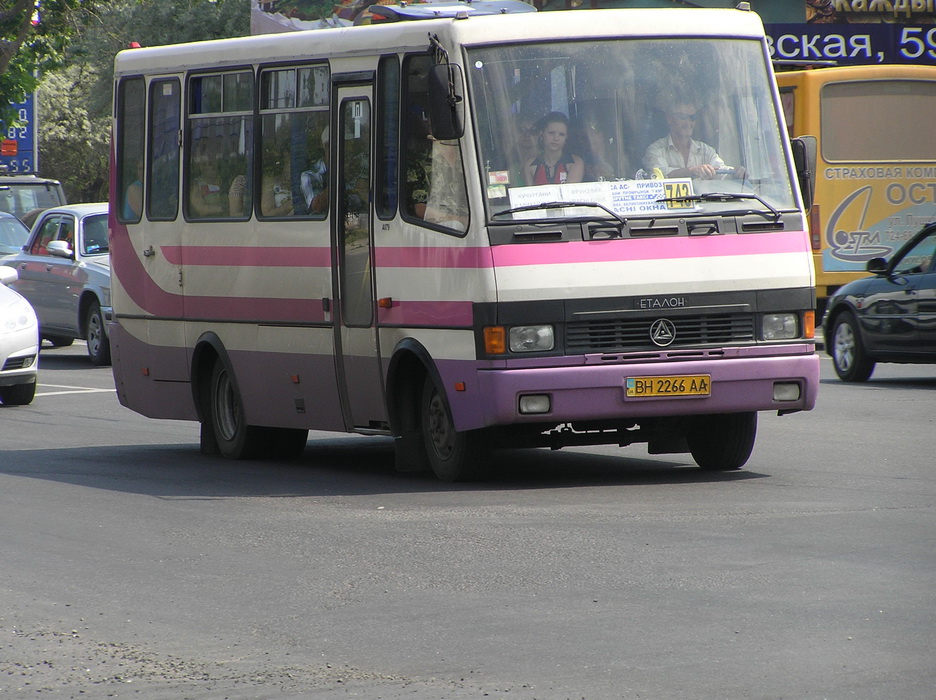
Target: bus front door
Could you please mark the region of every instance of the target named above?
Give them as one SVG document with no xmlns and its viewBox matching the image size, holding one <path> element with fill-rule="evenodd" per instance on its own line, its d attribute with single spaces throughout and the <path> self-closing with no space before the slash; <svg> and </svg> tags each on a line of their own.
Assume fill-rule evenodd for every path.
<svg viewBox="0 0 936 700">
<path fill-rule="evenodd" d="M 337 107 L 337 132 L 330 145 L 337 164 L 332 175 L 334 214 L 333 221 L 335 280 L 335 299 L 336 359 L 345 424 L 349 429 L 380 430 L 386 426 L 387 417 L 383 395 L 382 375 L 374 313 L 373 250 L 372 214 L 370 201 L 371 165 L 371 86 L 338 87 L 335 103 Z"/>
</svg>

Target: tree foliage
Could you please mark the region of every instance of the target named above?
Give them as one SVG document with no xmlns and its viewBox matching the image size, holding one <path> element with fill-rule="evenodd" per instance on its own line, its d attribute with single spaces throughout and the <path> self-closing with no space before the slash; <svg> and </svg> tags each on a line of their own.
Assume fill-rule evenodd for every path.
<svg viewBox="0 0 936 700">
<path fill-rule="evenodd" d="M 67 48 L 86 13 L 91 12 L 98 0 L 8 0 L 0 11 L 0 120 L 12 120 L 15 115 L 9 106 L 9 102 L 21 102 L 36 87 L 38 75 L 61 67 L 64 63 Z"/>
<path fill-rule="evenodd" d="M 112 0 L 98 5 L 95 12 L 86 15 L 65 55 L 65 69 L 47 74 L 41 82 L 39 96 L 41 119 L 39 134 L 40 165 L 43 175 L 61 180 L 70 201 L 105 201 L 108 194 L 108 169 L 113 67 L 115 55 L 133 42 L 149 46 L 249 35 L 249 1 L 244 0 Z"/>
</svg>

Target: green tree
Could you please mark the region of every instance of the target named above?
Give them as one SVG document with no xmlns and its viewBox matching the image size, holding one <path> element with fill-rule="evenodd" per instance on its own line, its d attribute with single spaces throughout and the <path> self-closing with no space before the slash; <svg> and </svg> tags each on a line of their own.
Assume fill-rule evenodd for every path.
<svg viewBox="0 0 936 700">
<path fill-rule="evenodd" d="M 98 4 L 96 12 L 87 14 L 65 56 L 66 69 L 47 74 L 40 85 L 39 100 L 41 116 L 39 136 L 40 164 L 43 175 L 60 178 L 70 201 L 105 201 L 108 195 L 108 169 L 113 67 L 114 56 L 134 42 L 148 46 L 249 35 L 249 0 L 113 0 L 107 4 Z"/>
<path fill-rule="evenodd" d="M 0 120 L 11 122 L 16 116 L 8 103 L 21 101 L 36 88 L 37 75 L 54 69 L 63 65 L 66 50 L 84 16 L 94 8 L 97 0 L 4 0 L 4 6 L 0 11 Z"/>
<path fill-rule="evenodd" d="M 62 182 L 70 202 L 94 202 L 107 200 L 108 190 L 110 120 L 108 115 L 92 117 L 87 110 L 87 81 L 93 78 L 87 66 L 73 65 L 63 70 L 51 73 L 43 79 L 38 91 L 38 102 L 40 116 L 40 164 L 43 174 L 54 176 Z"/>
</svg>

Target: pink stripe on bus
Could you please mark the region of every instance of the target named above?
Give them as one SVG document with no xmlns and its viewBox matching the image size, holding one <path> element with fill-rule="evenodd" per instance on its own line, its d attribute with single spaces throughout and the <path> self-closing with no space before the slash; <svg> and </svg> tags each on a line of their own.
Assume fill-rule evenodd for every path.
<svg viewBox="0 0 936 700">
<path fill-rule="evenodd" d="M 486 247 L 380 247 L 375 250 L 376 265 L 380 267 L 401 268 L 481 269 L 493 267 L 492 248 Z"/>
<path fill-rule="evenodd" d="M 378 324 L 382 325 L 446 327 L 471 327 L 473 323 L 473 304 L 469 301 L 412 301 L 408 300 L 398 301 L 394 300 L 391 308 L 378 308 Z"/>
<path fill-rule="evenodd" d="M 755 234 L 645 239 L 636 239 L 499 246 L 492 248 L 495 267 L 573 263 L 593 263 L 638 260 L 656 260 L 686 258 L 703 258 L 730 256 L 790 253 L 804 253 L 810 250 L 807 234 L 802 231 L 783 232 Z"/>
<path fill-rule="evenodd" d="M 374 253 L 377 267 L 392 268 L 482 269 L 497 267 L 575 263 L 592 263 L 643 260 L 714 257 L 802 252 L 808 249 L 808 238 L 803 230 L 760 234 L 593 241 L 571 241 L 563 243 L 509 245 L 489 247 L 377 247 Z M 164 246 L 160 250 L 169 263 L 178 265 L 248 267 L 302 267 L 325 268 L 331 265 L 330 249 L 324 247 Z"/>
<path fill-rule="evenodd" d="M 288 247 L 232 246 L 162 246 L 161 252 L 169 264 L 197 266 L 268 267 L 331 267 L 330 249 L 322 247 L 304 247 L 300 246 Z"/>
</svg>

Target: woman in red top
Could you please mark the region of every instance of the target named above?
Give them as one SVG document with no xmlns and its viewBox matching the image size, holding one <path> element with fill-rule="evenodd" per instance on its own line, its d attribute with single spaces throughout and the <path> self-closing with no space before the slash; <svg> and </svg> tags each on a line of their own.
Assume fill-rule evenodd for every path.
<svg viewBox="0 0 936 700">
<path fill-rule="evenodd" d="M 568 135 L 568 118 L 560 112 L 554 112 L 547 115 L 539 123 L 540 130 L 539 137 L 541 153 L 525 162 L 523 170 L 527 185 L 561 184 L 582 182 L 584 174 L 584 161 L 579 156 L 566 153 L 564 148 Z"/>
</svg>

